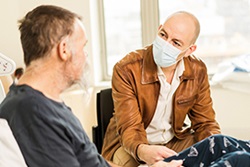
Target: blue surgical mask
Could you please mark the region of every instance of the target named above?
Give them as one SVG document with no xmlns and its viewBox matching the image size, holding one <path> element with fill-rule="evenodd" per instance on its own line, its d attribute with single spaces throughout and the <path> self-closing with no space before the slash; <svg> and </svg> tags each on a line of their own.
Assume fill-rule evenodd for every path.
<svg viewBox="0 0 250 167">
<path fill-rule="evenodd" d="M 153 54 L 154 60 L 157 65 L 161 67 L 168 67 L 172 65 L 178 63 L 177 58 L 181 52 L 182 51 L 172 45 L 168 42 L 163 39 L 157 35 L 157 36 L 154 42 L 153 43 Z"/>
</svg>

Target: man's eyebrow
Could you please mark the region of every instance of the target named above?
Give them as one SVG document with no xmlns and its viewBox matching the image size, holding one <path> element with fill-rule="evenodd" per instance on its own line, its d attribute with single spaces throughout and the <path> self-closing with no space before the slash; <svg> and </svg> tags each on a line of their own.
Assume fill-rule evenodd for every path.
<svg viewBox="0 0 250 167">
<path fill-rule="evenodd" d="M 184 45 L 184 42 L 182 40 L 174 38 L 173 41 L 177 41 L 178 42 L 182 45 Z"/>
<path fill-rule="evenodd" d="M 184 45 L 184 42 L 182 40 L 175 38 L 174 38 L 171 40 L 179 42 L 180 44 Z M 162 28 L 161 31 L 165 32 L 163 33 L 166 34 L 168 35 L 166 31 Z"/>
<path fill-rule="evenodd" d="M 164 34 L 168 34 L 167 33 L 163 28 L 160 30 L 164 32 Z"/>
</svg>

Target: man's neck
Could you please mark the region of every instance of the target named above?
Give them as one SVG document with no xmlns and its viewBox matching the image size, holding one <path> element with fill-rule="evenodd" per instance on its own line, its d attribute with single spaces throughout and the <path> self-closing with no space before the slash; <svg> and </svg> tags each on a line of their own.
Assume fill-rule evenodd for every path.
<svg viewBox="0 0 250 167">
<path fill-rule="evenodd" d="M 164 67 L 166 68 L 161 67 L 162 70 L 166 78 L 168 83 L 171 84 L 172 82 L 173 77 L 177 66 L 177 64 L 175 64 L 169 67 Z"/>
<path fill-rule="evenodd" d="M 57 101 L 61 102 L 60 95 L 67 87 L 68 86 L 62 75 L 64 73 L 57 71 L 53 70 L 56 69 L 51 66 L 48 69 L 46 65 L 42 66 L 30 65 L 25 71 L 25 72 L 18 82 L 18 85 L 26 84 L 37 90 L 41 92 L 47 97 L 56 101 Z"/>
</svg>

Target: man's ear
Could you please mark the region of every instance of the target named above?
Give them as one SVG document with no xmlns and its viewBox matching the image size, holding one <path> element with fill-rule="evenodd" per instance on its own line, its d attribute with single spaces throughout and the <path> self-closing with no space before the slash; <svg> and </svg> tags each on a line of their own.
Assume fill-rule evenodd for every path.
<svg viewBox="0 0 250 167">
<path fill-rule="evenodd" d="M 66 37 L 62 40 L 61 40 L 58 46 L 58 54 L 59 58 L 63 60 L 64 61 L 66 61 L 70 56 L 69 43 L 69 39 L 70 38 Z"/>
<path fill-rule="evenodd" d="M 158 28 L 158 32 L 163 26 L 161 23 Z"/>
<path fill-rule="evenodd" d="M 195 45 L 190 46 L 188 50 L 187 51 L 185 56 L 191 55 L 196 49 L 198 47 L 194 44 Z"/>
</svg>

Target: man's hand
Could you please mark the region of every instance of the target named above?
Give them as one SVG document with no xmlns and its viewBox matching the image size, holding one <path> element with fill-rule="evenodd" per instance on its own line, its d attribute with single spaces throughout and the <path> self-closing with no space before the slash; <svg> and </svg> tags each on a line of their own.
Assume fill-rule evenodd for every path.
<svg viewBox="0 0 250 167">
<path fill-rule="evenodd" d="M 184 167 L 182 166 L 183 162 L 182 160 L 172 160 L 172 161 L 168 163 L 169 162 L 159 161 L 156 163 L 150 166 L 151 167 Z"/>
<path fill-rule="evenodd" d="M 165 146 L 151 145 L 141 144 L 138 146 L 137 155 L 139 158 L 141 160 L 147 163 L 148 164 L 153 164 L 159 161 L 161 161 L 166 158 L 177 154 L 176 152 L 170 149 Z"/>
</svg>

